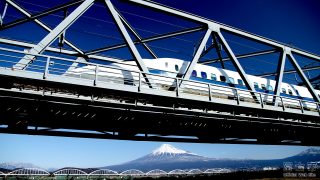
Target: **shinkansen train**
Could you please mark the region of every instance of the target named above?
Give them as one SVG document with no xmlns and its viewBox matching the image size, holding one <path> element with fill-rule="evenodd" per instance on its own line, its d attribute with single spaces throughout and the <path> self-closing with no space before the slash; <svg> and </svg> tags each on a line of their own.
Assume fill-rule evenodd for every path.
<svg viewBox="0 0 320 180">
<path fill-rule="evenodd" d="M 228 70 L 205 65 L 197 64 L 192 72 L 190 79 L 192 81 L 183 81 L 180 85 L 182 90 L 188 93 L 207 94 L 207 84 L 211 84 L 213 88 L 211 93 L 220 97 L 230 98 L 230 97 L 234 96 L 235 88 L 242 92 L 242 96 L 248 98 L 252 98 L 245 85 L 238 72 Z M 139 78 L 138 68 L 135 64 L 135 62 L 126 62 L 126 64 L 111 64 L 110 67 L 99 67 L 96 71 L 96 66 L 91 65 L 75 68 L 66 72 L 65 75 L 69 76 L 85 78 L 86 79 L 95 79 L 95 72 L 98 72 L 98 80 L 102 82 L 126 84 L 136 85 Z M 175 78 L 179 72 L 184 72 L 189 63 L 189 62 L 177 59 L 169 58 L 160 58 L 156 59 L 142 59 L 152 75 L 146 76 L 152 80 L 154 88 L 169 90 L 171 86 L 175 86 Z M 289 84 L 283 82 L 281 85 L 281 91 L 280 96 L 285 97 L 287 104 L 292 105 L 300 106 L 299 101 L 303 103 L 304 108 L 317 108 L 314 103 L 307 103 L 315 101 L 306 87 Z M 272 80 L 255 76 L 249 75 L 248 76 L 256 91 L 262 93 L 265 101 L 269 101 L 273 98 L 276 82 Z M 142 85 L 148 87 L 148 85 L 143 77 L 141 79 Z M 320 97 L 320 91 L 316 90 L 317 95 Z"/>
</svg>

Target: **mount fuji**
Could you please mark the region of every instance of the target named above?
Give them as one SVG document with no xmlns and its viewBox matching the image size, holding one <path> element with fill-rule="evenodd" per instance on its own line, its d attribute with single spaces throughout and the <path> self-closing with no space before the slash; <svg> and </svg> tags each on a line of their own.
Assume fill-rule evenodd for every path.
<svg viewBox="0 0 320 180">
<path fill-rule="evenodd" d="M 146 172 L 155 169 L 161 169 L 166 171 L 170 171 L 176 169 L 197 169 L 220 168 L 243 169 L 247 169 L 252 168 L 257 169 L 265 167 L 283 167 L 283 162 L 299 162 L 303 163 L 320 161 L 320 149 L 309 149 L 298 154 L 294 156 L 281 159 L 261 160 L 239 159 L 220 159 L 205 157 L 200 155 L 176 148 L 168 144 L 164 144 L 150 153 L 144 156 L 139 158 L 119 165 L 115 165 L 103 167 L 100 168 L 105 169 L 111 169 L 117 171 L 122 171 L 130 169 L 137 169 Z"/>
<path fill-rule="evenodd" d="M 158 148 L 151 152 L 151 153 L 137 159 L 124 163 L 125 164 L 104 167 L 102 167 L 119 171 L 130 169 L 149 170 L 155 169 L 170 170 L 180 168 L 187 169 L 192 164 L 196 164 L 208 162 L 215 160 L 215 159 L 202 156 L 183 150 L 176 148 L 171 145 L 167 144 L 163 144 Z"/>
<path fill-rule="evenodd" d="M 184 150 L 178 149 L 168 144 L 164 144 L 155 150 L 151 153 L 147 155 L 132 161 L 128 162 L 128 163 L 132 164 L 141 163 L 139 164 L 150 163 L 158 163 L 183 162 L 202 161 L 206 161 L 211 160 L 213 159 L 205 157 L 189 152 Z"/>
</svg>

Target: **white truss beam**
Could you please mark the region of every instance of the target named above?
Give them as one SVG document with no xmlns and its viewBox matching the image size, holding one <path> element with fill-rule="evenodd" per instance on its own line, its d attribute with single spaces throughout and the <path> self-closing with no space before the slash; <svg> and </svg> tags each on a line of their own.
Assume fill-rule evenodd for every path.
<svg viewBox="0 0 320 180">
<path fill-rule="evenodd" d="M 50 9 L 46 9 L 45 11 L 32 15 L 16 3 L 15 4 L 20 7 L 19 8 L 18 10 L 23 9 L 22 13 L 28 17 L 25 18 L 21 18 L 3 25 L 1 28 L 2 29 L 7 29 L 30 21 L 35 20 L 53 13 L 64 10 L 67 8 L 77 5 L 83 2 L 85 0 L 80 0 L 78 1 L 74 1 L 66 3 L 56 7 Z M 14 4 L 13 0 L 10 0 L 11 5 L 13 2 Z M 15 8 L 17 8 L 16 6 Z"/>
<path fill-rule="evenodd" d="M 222 59 L 221 49 L 219 47 L 217 39 L 215 34 L 213 33 L 212 32 L 212 37 L 214 42 L 214 46 L 216 50 L 219 60 L 220 63 L 222 68 L 224 69 L 225 68 L 224 63 Z"/>
<path fill-rule="evenodd" d="M 109 10 L 118 28 L 126 42 L 128 46 L 131 53 L 135 59 L 137 65 L 141 72 L 143 72 L 142 74 L 147 82 L 148 82 L 150 87 L 152 87 L 151 84 L 152 84 L 151 80 L 147 78 L 147 74 L 145 74 L 150 72 L 144 63 L 140 54 L 134 44 L 134 43 L 126 29 L 113 5 L 110 0 L 105 0 L 105 3 Z"/>
<path fill-rule="evenodd" d="M 279 48 L 287 47 L 291 48 L 292 53 L 293 52 L 315 60 L 320 61 L 320 56 L 301 50 L 297 48 L 291 47 L 286 44 L 281 43 L 261 36 L 238 29 L 221 23 L 216 22 L 212 20 L 205 18 L 189 13 L 173 8 L 148 0 L 127 0 L 125 1 L 130 2 L 141 5 L 171 14 L 190 20 L 210 26 L 219 26 L 220 29 L 228 32 L 236 34 L 236 35 L 251 39 L 265 44 Z"/>
<path fill-rule="evenodd" d="M 2 26 L 4 18 L 5 17 L 8 5 L 6 2 L 2 15 L 1 13 L 0 16 L 0 26 Z"/>
<path fill-rule="evenodd" d="M 35 44 L 13 40 L 2 38 L 0 38 L 0 43 L 17 46 L 27 48 L 32 48 L 36 46 L 36 44 Z M 118 59 L 109 57 L 94 55 L 87 55 L 88 59 L 93 59 L 105 61 L 117 63 L 121 63 L 123 64 L 126 62 L 121 59 Z M 69 50 L 56 48 L 51 47 L 47 47 L 46 50 L 47 51 L 53 52 L 56 53 L 62 53 L 66 55 L 74 56 L 78 54 L 77 52 Z"/>
<path fill-rule="evenodd" d="M 307 78 L 298 64 L 296 60 L 292 54 L 291 52 L 288 53 L 289 59 L 293 65 L 297 72 L 299 74 L 305 85 L 311 94 L 315 101 L 320 103 L 320 99 L 315 91 L 313 87 Z"/>
<path fill-rule="evenodd" d="M 301 70 L 306 71 L 319 70 L 320 68 L 320 66 L 314 66 L 316 67 L 302 68 L 301 69 Z M 275 76 L 278 74 L 276 73 L 265 73 L 267 74 L 256 75 L 259 77 L 264 77 Z M 288 70 L 283 72 L 285 73 L 283 74 L 287 74 L 296 73 L 296 71 L 294 70 Z"/>
<path fill-rule="evenodd" d="M 192 60 L 189 64 L 185 71 L 183 77 L 182 75 L 182 79 L 186 79 L 186 80 L 190 79 L 191 74 L 194 69 L 194 68 L 198 62 L 201 55 L 208 40 L 212 32 L 210 29 L 208 29 L 205 34 Z"/>
<path fill-rule="evenodd" d="M 192 28 L 179 31 L 155 36 L 143 39 L 140 41 L 134 41 L 135 44 L 142 43 L 150 42 L 162 39 L 169 38 L 185 34 L 196 32 L 205 29 L 202 27 L 195 27 L 197 28 Z M 125 43 L 121 44 L 119 44 L 110 46 L 97 49 L 89 51 L 84 54 L 89 55 L 94 54 L 111 50 L 122 48 L 127 46 L 127 44 Z"/>
<path fill-rule="evenodd" d="M 274 49 L 270 50 L 268 50 L 256 52 L 248 53 L 246 54 L 236 55 L 237 59 L 247 58 L 252 57 L 263 55 L 270 54 L 278 52 L 278 50 Z M 219 62 L 224 61 L 229 61 L 232 59 L 229 57 L 224 58 L 220 57 L 222 58 L 218 57 L 220 58 L 204 61 L 200 62 L 200 64 L 205 64 L 203 65 L 207 64 Z"/>
<path fill-rule="evenodd" d="M 13 1 L 11 0 L 6 0 L 7 2 L 18 10 L 22 13 L 29 18 L 33 19 L 34 22 L 47 31 L 50 32 L 53 30 L 44 23 L 36 18 L 31 18 L 33 17 L 31 13 L 28 12 L 19 5 Z M 84 53 L 83 51 L 74 45 L 69 41 L 66 39 L 65 38 L 65 43 L 80 54 L 83 55 Z"/>
<path fill-rule="evenodd" d="M 275 93 L 274 93 L 276 96 L 274 100 L 274 105 L 277 106 L 278 106 L 278 98 L 276 98 L 280 95 L 282 82 L 283 78 L 284 71 L 285 65 L 285 63 L 287 55 L 286 51 L 283 48 L 283 52 L 281 53 L 281 57 L 279 59 L 277 70 L 278 73 L 277 73 L 275 89 Z"/>
<path fill-rule="evenodd" d="M 29 51 L 30 53 L 35 54 L 39 54 L 43 52 L 63 31 L 73 24 L 73 22 L 77 20 L 86 10 L 92 6 L 95 0 L 86 0 L 79 6 L 67 17 L 58 25 L 45 37 L 34 47 Z M 26 56 L 19 61 L 14 67 L 14 68 L 19 69 L 25 69 L 28 65 L 28 64 L 32 62 L 32 59 L 35 59 L 35 56 L 26 55 Z"/>
<path fill-rule="evenodd" d="M 77 69 L 77 66 L 81 63 L 86 63 L 86 59 L 82 57 L 78 57 L 71 65 L 67 70 L 66 72 L 68 72 L 69 70 L 69 72 L 75 69 L 76 67 Z"/>
<path fill-rule="evenodd" d="M 218 32 L 216 32 L 219 39 L 227 53 L 231 59 L 231 60 L 238 72 L 245 84 L 248 89 L 254 92 L 255 92 L 255 88 L 254 87 L 250 81 L 242 67 L 237 58 L 231 49 L 224 37 L 219 30 Z"/>
<path fill-rule="evenodd" d="M 154 58 L 158 58 L 154 51 L 149 47 L 146 43 L 142 42 L 142 38 L 137 32 L 130 24 L 123 16 L 117 9 L 117 11 L 119 16 L 122 21 L 129 29 L 140 42 L 144 47 L 153 57 Z"/>
</svg>

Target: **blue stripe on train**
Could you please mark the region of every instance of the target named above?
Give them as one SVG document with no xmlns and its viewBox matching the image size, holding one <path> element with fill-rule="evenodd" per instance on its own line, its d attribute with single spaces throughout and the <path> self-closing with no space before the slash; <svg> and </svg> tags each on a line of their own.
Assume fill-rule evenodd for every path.
<svg viewBox="0 0 320 180">
<path fill-rule="evenodd" d="M 247 90 L 247 87 L 242 85 L 237 84 L 233 84 L 219 81 L 215 81 L 213 80 L 196 77 L 195 78 L 194 76 L 190 77 L 190 81 L 191 80 L 208 83 L 213 84 L 215 84 L 230 87 L 234 87 L 239 89 L 243 89 Z M 291 95 L 283 93 L 280 93 L 280 96 L 292 98 L 304 100 L 315 102 L 313 98 L 309 98 L 305 97 Z M 161 70 L 152 69 L 148 71 L 151 73 L 158 74 L 165 74 L 168 72 Z M 257 92 L 260 92 L 269 94 L 273 95 L 274 93 L 274 91 L 265 90 L 261 89 L 256 89 Z"/>
</svg>

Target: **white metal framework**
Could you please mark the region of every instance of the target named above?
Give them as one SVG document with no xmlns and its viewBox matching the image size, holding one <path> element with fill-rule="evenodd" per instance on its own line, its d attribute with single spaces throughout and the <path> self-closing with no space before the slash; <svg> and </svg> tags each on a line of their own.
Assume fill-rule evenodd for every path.
<svg viewBox="0 0 320 180">
<path fill-rule="evenodd" d="M 154 170 L 149 171 L 145 174 L 148 176 L 156 176 L 167 175 L 167 172 L 163 170 L 159 169 L 156 169 Z"/>
<path fill-rule="evenodd" d="M 70 168 L 66 168 L 68 169 L 62 169 L 55 172 L 53 174 L 57 176 L 63 176 L 72 175 L 70 176 L 75 175 L 87 175 L 87 173 L 82 170 L 78 169 Z"/>
<path fill-rule="evenodd" d="M 224 173 L 229 173 L 232 171 L 230 169 L 222 168 L 215 168 L 211 169 L 208 169 L 203 172 L 203 173 L 208 174 Z"/>
<path fill-rule="evenodd" d="M 144 175 L 144 172 L 141 171 L 136 169 L 128 169 L 130 170 L 126 170 L 120 173 L 122 175 L 134 175 L 135 176 Z"/>
<path fill-rule="evenodd" d="M 99 169 L 97 170 L 96 170 L 90 173 L 88 176 L 99 176 L 103 175 L 108 176 L 117 175 L 119 174 L 115 171 L 108 169 Z"/>
<path fill-rule="evenodd" d="M 201 174 L 204 172 L 199 169 L 192 169 L 190 170 L 186 173 L 191 174 Z"/>
<path fill-rule="evenodd" d="M 187 174 L 187 172 L 181 169 L 174 169 L 176 170 L 172 170 L 167 174 L 172 175 L 180 175 Z"/>
<path fill-rule="evenodd" d="M 8 174 L 10 176 L 21 176 L 25 175 L 32 176 L 47 176 L 51 174 L 47 171 L 42 169 L 34 168 L 24 168 L 22 169 L 18 169 L 13 171 Z"/>
<path fill-rule="evenodd" d="M 95 119 L 98 125 L 101 121 L 95 110 L 85 113 L 70 113 L 76 105 L 100 104 L 91 107 L 110 110 L 111 124 L 100 126 L 87 130 L 96 132 L 90 137 L 125 138 L 136 140 L 148 139 L 157 140 L 161 138 L 172 141 L 177 140 L 166 136 L 185 136 L 183 128 L 178 135 L 176 129 L 168 134 L 166 127 L 154 132 L 148 127 L 127 131 L 127 127 L 117 121 L 122 119 L 141 120 L 139 113 L 150 113 L 153 119 L 157 120 L 156 124 L 169 122 L 168 126 L 176 121 L 163 120 L 170 115 L 175 120 L 183 114 L 185 118 L 193 117 L 193 122 L 183 121 L 182 125 L 195 128 L 187 132 L 197 132 L 182 140 L 193 142 L 197 140 L 204 142 L 260 143 L 291 144 L 302 142 L 310 143 L 308 138 L 304 139 L 288 130 L 286 135 L 276 136 L 283 139 L 270 139 L 270 133 L 261 134 L 256 138 L 253 133 L 243 138 L 234 138 L 234 132 L 230 130 L 231 138 L 218 136 L 210 129 L 206 134 L 202 134 L 212 121 L 207 119 L 220 120 L 223 128 L 231 127 L 221 120 L 226 118 L 235 122 L 232 127 L 237 128 L 238 122 L 259 123 L 258 133 L 262 123 L 271 124 L 280 123 L 286 130 L 292 127 L 314 128 L 312 132 L 317 131 L 320 112 L 320 98 L 316 91 L 320 87 L 319 74 L 311 78 L 310 72 L 320 71 L 320 56 L 297 48 L 220 23 L 148 0 L 103 0 L 76 0 L 68 2 L 53 1 L 50 7 L 37 6 L 27 1 L 5 0 L 5 10 L 1 12 L 0 31 L 5 35 L 0 37 L 0 77 L 2 81 L 0 89 L 0 93 L 5 95 L 12 93 L 13 103 L 18 97 L 21 101 L 26 99 L 50 98 L 57 100 L 64 107 L 54 113 L 65 118 L 69 116 L 73 118 Z M 218 67 L 222 73 L 229 68 L 240 76 L 241 88 L 229 82 L 230 86 L 223 85 L 209 81 L 197 81 L 192 78 L 195 67 L 202 65 Z M 283 95 L 281 85 L 287 83 L 286 75 L 294 75 L 298 85 L 306 87 L 306 91 L 311 95 L 309 99 L 301 99 Z M 276 71 L 266 72 L 254 67 L 255 73 L 249 72 L 248 61 L 253 62 L 255 58 L 268 55 L 277 57 L 276 63 L 266 62 L 275 67 Z M 45 32 L 43 36 L 36 34 L 29 41 L 24 39 L 6 32 L 24 25 L 28 27 L 29 23 Z M 166 59 L 183 59 L 182 66 L 172 65 L 175 69 L 166 71 L 170 78 L 155 67 L 147 65 L 147 60 Z M 274 91 L 268 92 L 259 90 L 252 81 L 252 77 L 273 77 L 276 81 Z M 229 36 L 256 43 L 266 48 L 261 49 L 257 48 L 248 52 L 238 52 Z M 190 23 L 185 26 L 139 15 L 140 10 L 142 9 Z M 90 42 L 80 36 L 72 36 L 78 29 L 82 18 L 101 22 L 97 24 L 86 21 L 80 32 L 89 34 L 86 30 L 96 26 L 100 32 L 90 32 L 96 42 Z M 15 128 L 0 129 L 1 132 L 38 133 L 55 135 L 53 128 L 58 126 L 50 121 L 44 128 L 48 131 L 38 131 L 38 126 L 34 124 L 35 130 L 27 128 L 22 131 L 9 131 Z M 143 20 L 165 24 L 163 29 L 156 27 L 157 32 L 150 31 L 152 25 L 146 29 L 140 28 L 146 24 Z M 81 131 L 90 126 L 81 126 L 86 121 L 77 121 L 68 127 Z M 86 15 L 102 9 L 105 14 L 104 20 Z M 46 21 L 46 17 L 59 17 L 56 24 Z M 130 7 L 138 8 L 137 13 L 127 12 L 125 8 Z M 306 58 L 311 63 L 301 66 L 301 58 Z M 81 136 L 73 131 L 61 135 Z M 186 56 L 182 50 L 187 43 L 189 48 Z M 2 108 L 9 116 L 18 114 L 5 111 L 11 107 Z M 241 128 L 235 130 L 240 136 L 244 136 Z M 20 16 L 14 17 L 11 10 L 15 11 Z M 176 53 L 179 57 L 172 58 L 171 53 Z M 106 103 L 114 103 L 112 107 L 106 107 Z M 95 173 L 109 173 L 106 169 Z M 212 124 L 211 129 L 221 127 Z M 38 109 L 39 104 L 34 104 L 34 109 Z M 30 121 L 25 121 L 26 126 L 30 126 Z M 198 118 L 206 122 L 197 123 Z M 174 48 L 169 45 L 175 40 Z M 162 114 L 161 119 L 154 114 Z M 108 29 L 101 25 L 109 24 Z M 148 126 L 149 122 L 139 124 Z M 134 18 L 143 18 L 142 22 Z M 261 129 L 268 129 L 262 124 Z M 17 111 L 23 108 L 16 106 Z M 0 96 L 4 100 L 8 96 Z M 36 111 L 27 115 L 35 115 Z M 215 137 L 209 140 L 205 137 Z M 33 8 L 41 9 L 36 12 Z M 48 112 L 55 111 L 47 108 Z M 127 118 L 122 114 L 128 113 Z M 8 17 L 14 18 L 8 21 Z M 157 136 L 147 136 L 152 134 Z"/>
<path fill-rule="evenodd" d="M 208 174 L 229 173 L 233 171 L 231 169 L 221 168 L 205 169 L 199 170 L 201 169 L 195 169 L 185 170 L 177 169 L 169 171 L 165 171 L 160 169 L 155 169 L 145 172 L 135 169 L 131 169 L 120 172 L 108 169 L 98 169 L 91 172 L 87 173 L 79 169 L 71 168 L 62 169 L 55 172 L 49 172 L 45 170 L 41 169 L 33 168 L 24 168 L 20 169 L 14 170 L 6 174 L 1 172 L 0 171 L 0 176 L 19 177 L 24 176 L 28 177 L 37 176 L 71 176 L 69 177 L 75 176 L 91 178 L 102 177 L 111 177 L 134 176 L 158 177 L 174 175 L 183 175 L 187 176 L 189 175 Z"/>
<path fill-rule="evenodd" d="M 158 40 L 196 31 L 207 29 L 207 31 L 196 51 L 193 58 L 188 66 L 181 69 L 178 75 L 182 80 L 189 79 L 194 68 L 195 64 L 199 63 L 199 59 L 203 52 L 209 38 L 212 34 L 213 39 L 216 43 L 213 44 L 212 48 L 218 49 L 217 37 L 230 59 L 223 59 L 219 52 L 219 60 L 215 61 L 231 60 L 248 89 L 249 90 L 255 92 L 255 88 L 248 78 L 244 69 L 239 62 L 238 58 L 254 56 L 277 52 L 281 52 L 283 57 L 277 72 L 275 74 L 277 77 L 277 87 L 275 90 L 275 95 L 279 95 L 284 72 L 284 59 L 287 55 L 295 67 L 297 72 L 302 78 L 303 82 L 310 92 L 313 98 L 320 103 L 320 99 L 315 92 L 313 87 L 294 57 L 293 53 L 313 59 L 320 62 L 320 57 L 311 53 L 281 43 L 250 33 L 207 19 L 202 17 L 169 7 L 147 0 L 127 0 L 126 2 L 144 6 L 148 8 L 155 9 L 159 11 L 199 23 L 205 26 L 193 28 L 171 33 L 143 39 L 124 16 L 115 8 L 110 0 L 106 0 L 105 5 L 111 15 L 125 42 L 124 44 L 115 45 L 85 52 L 67 40 L 62 40 L 75 51 L 73 52 L 68 52 L 65 50 L 59 50 L 63 53 L 67 53 L 78 54 L 82 56 L 110 61 L 113 58 L 108 58 L 94 54 L 124 47 L 128 47 L 135 60 L 137 65 L 148 83 L 150 79 L 146 77 L 146 73 L 150 73 L 148 69 L 145 65 L 139 52 L 135 45 L 141 43 L 145 48 L 154 58 L 158 57 L 154 51 L 146 43 L 152 41 Z M 46 50 L 51 50 L 58 51 L 50 47 L 51 43 L 58 38 L 83 14 L 95 3 L 95 0 L 84 0 L 74 1 L 60 5 L 49 10 L 35 14 L 29 12 L 20 5 L 12 0 L 6 0 L 6 10 L 8 5 L 13 7 L 28 17 L 22 18 L 6 24 L 4 17 L 1 18 L 2 24 L 1 28 L 6 29 L 11 28 L 29 21 L 33 21 L 50 33 L 35 45 L 27 45 L 33 47 L 28 51 L 32 54 L 39 54 Z M 259 52 L 250 53 L 245 55 L 236 56 L 221 32 L 224 31 L 255 41 L 274 47 L 277 50 L 270 50 Z M 53 29 L 49 27 L 39 19 L 49 15 L 75 6 L 79 6 L 75 10 L 63 19 L 60 24 Z M 24 69 L 35 60 L 35 56 L 26 55 L 14 66 L 15 68 Z M 21 45 L 23 44 L 1 38 L 2 43 Z M 127 28 L 133 33 L 137 40 L 133 40 L 128 33 Z M 4 11 L 2 16 L 6 15 Z"/>
</svg>

